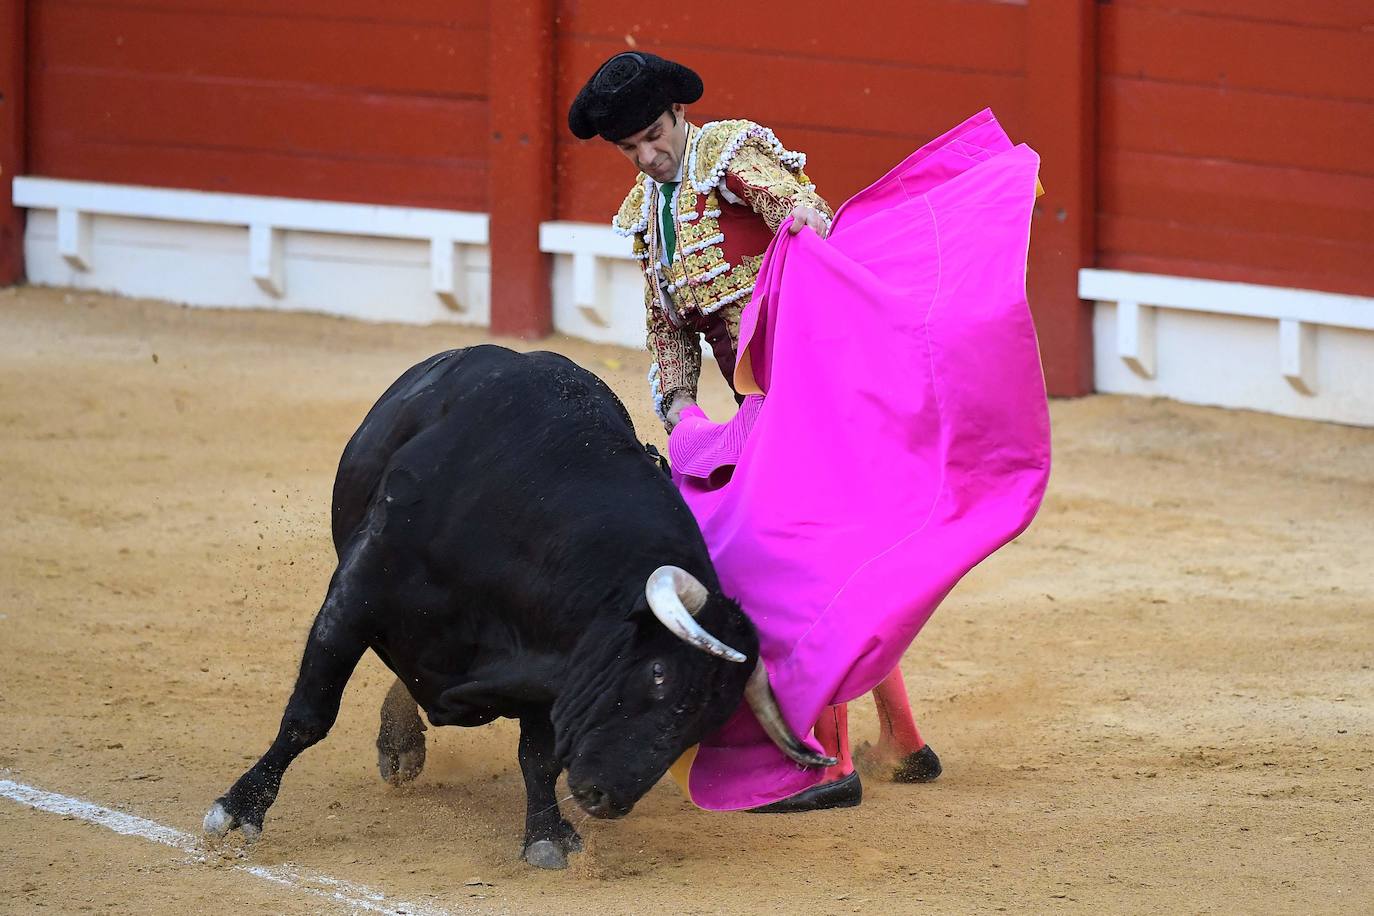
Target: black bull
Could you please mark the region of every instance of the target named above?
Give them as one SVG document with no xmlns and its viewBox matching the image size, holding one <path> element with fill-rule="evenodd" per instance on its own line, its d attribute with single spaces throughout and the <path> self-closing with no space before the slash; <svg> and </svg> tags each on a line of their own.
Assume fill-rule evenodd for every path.
<svg viewBox="0 0 1374 916">
<path fill-rule="evenodd" d="M 807 750 L 781 721 L 758 659 L 757 631 L 736 603 L 722 594 L 700 531 L 670 480 L 638 440 L 625 408 L 602 381 L 559 355 L 482 346 L 436 355 L 405 372 L 375 404 L 342 454 L 333 494 L 332 533 L 339 562 L 306 643 L 298 678 L 272 747 L 209 809 L 205 831 L 218 837 L 237 827 L 256 837 L 290 762 L 332 728 L 346 682 L 365 650 L 371 648 L 399 678 L 384 706 L 379 749 L 383 776 L 414 777 L 424 758 L 416 702 L 434 725 L 477 726 L 505 716 L 520 721 L 519 760 L 528 793 L 524 857 L 533 864 L 560 868 L 581 841 L 559 810 L 554 783 L 563 769 L 579 805 L 597 817 L 625 815 L 683 751 L 723 724 L 745 696 L 783 752 L 808 766 L 834 763 Z"/>
</svg>

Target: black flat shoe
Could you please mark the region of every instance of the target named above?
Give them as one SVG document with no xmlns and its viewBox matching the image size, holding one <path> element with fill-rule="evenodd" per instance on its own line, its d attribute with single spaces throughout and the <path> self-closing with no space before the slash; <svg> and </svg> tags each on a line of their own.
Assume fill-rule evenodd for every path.
<svg viewBox="0 0 1374 916">
<path fill-rule="evenodd" d="M 923 783 L 935 780 L 943 772 L 939 758 L 929 745 L 925 745 L 919 750 L 908 755 L 894 768 L 892 777 L 895 782 L 906 783 Z"/>
<path fill-rule="evenodd" d="M 859 775 L 857 771 L 837 780 L 817 785 L 776 802 L 746 810 L 750 813 L 795 813 L 858 806 L 862 800 L 862 787 Z"/>
</svg>

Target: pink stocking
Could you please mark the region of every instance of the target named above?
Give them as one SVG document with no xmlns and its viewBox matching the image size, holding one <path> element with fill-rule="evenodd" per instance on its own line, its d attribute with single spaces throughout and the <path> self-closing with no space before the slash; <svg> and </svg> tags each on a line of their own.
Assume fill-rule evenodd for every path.
<svg viewBox="0 0 1374 916">
<path fill-rule="evenodd" d="M 880 724 L 880 735 L 878 749 L 880 754 L 904 757 L 923 748 L 925 744 L 913 719 L 908 697 L 900 667 L 894 667 L 890 673 L 873 691 Z"/>
<path fill-rule="evenodd" d="M 848 731 L 847 704 L 840 704 L 827 707 L 815 725 L 815 735 L 827 755 L 839 758 L 837 765 L 826 770 L 824 782 L 829 782 L 848 775 L 854 771 Z"/>
</svg>

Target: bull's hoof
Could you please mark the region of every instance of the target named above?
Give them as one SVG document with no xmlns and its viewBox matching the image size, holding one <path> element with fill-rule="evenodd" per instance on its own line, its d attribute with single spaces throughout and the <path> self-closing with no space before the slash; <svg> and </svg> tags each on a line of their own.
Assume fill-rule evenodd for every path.
<svg viewBox="0 0 1374 916">
<path fill-rule="evenodd" d="M 250 843 L 255 841 L 261 834 L 261 823 L 252 823 L 231 813 L 225 806 L 225 800 L 221 798 L 215 802 L 204 817 L 202 825 L 204 833 L 212 839 L 222 839 L 235 829 L 240 830 L 245 840 Z"/>
<path fill-rule="evenodd" d="M 527 863 L 538 868 L 551 869 L 563 869 L 568 867 L 568 858 L 562 844 L 554 840 L 545 839 L 532 842 L 525 847 L 522 856 Z"/>
<path fill-rule="evenodd" d="M 422 772 L 426 757 L 425 744 L 423 740 L 405 749 L 378 748 L 378 769 L 382 780 L 394 786 L 398 786 L 413 781 Z"/>
<path fill-rule="evenodd" d="M 859 774 L 854 772 L 837 780 L 819 784 L 796 794 L 767 805 L 746 809 L 751 813 L 795 813 L 858 806 L 862 800 L 862 787 Z"/>
<path fill-rule="evenodd" d="M 928 744 L 904 757 L 895 767 L 892 772 L 893 781 L 904 783 L 920 783 L 931 782 L 941 775 L 942 767 L 940 759 Z"/>
<path fill-rule="evenodd" d="M 554 840 L 568 854 L 583 852 L 584 847 L 582 837 L 570 823 L 564 819 Z"/>
</svg>

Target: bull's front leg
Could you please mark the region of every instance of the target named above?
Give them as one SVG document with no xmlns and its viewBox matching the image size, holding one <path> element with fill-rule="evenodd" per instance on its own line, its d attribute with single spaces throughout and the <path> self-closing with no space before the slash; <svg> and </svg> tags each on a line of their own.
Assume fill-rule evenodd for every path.
<svg viewBox="0 0 1374 916">
<path fill-rule="evenodd" d="M 561 769 L 554 755 L 555 739 L 548 708 L 544 708 L 520 717 L 519 759 L 527 794 L 527 816 L 522 857 L 530 864 L 541 868 L 560 869 L 568 866 L 568 854 L 581 851 L 582 841 L 576 830 L 561 814 L 556 793 L 556 783 Z"/>
<path fill-rule="evenodd" d="M 324 738 L 335 722 L 346 683 L 367 646 L 360 619 L 367 602 L 359 602 L 341 568 L 331 583 L 330 591 L 313 624 L 304 652 L 296 684 L 285 710 L 277 736 L 265 754 L 226 793 L 215 801 L 203 819 L 203 828 L 207 835 L 217 839 L 238 828 L 248 840 L 255 839 L 261 832 L 266 812 L 276 799 L 285 770 L 301 752 Z"/>
</svg>

